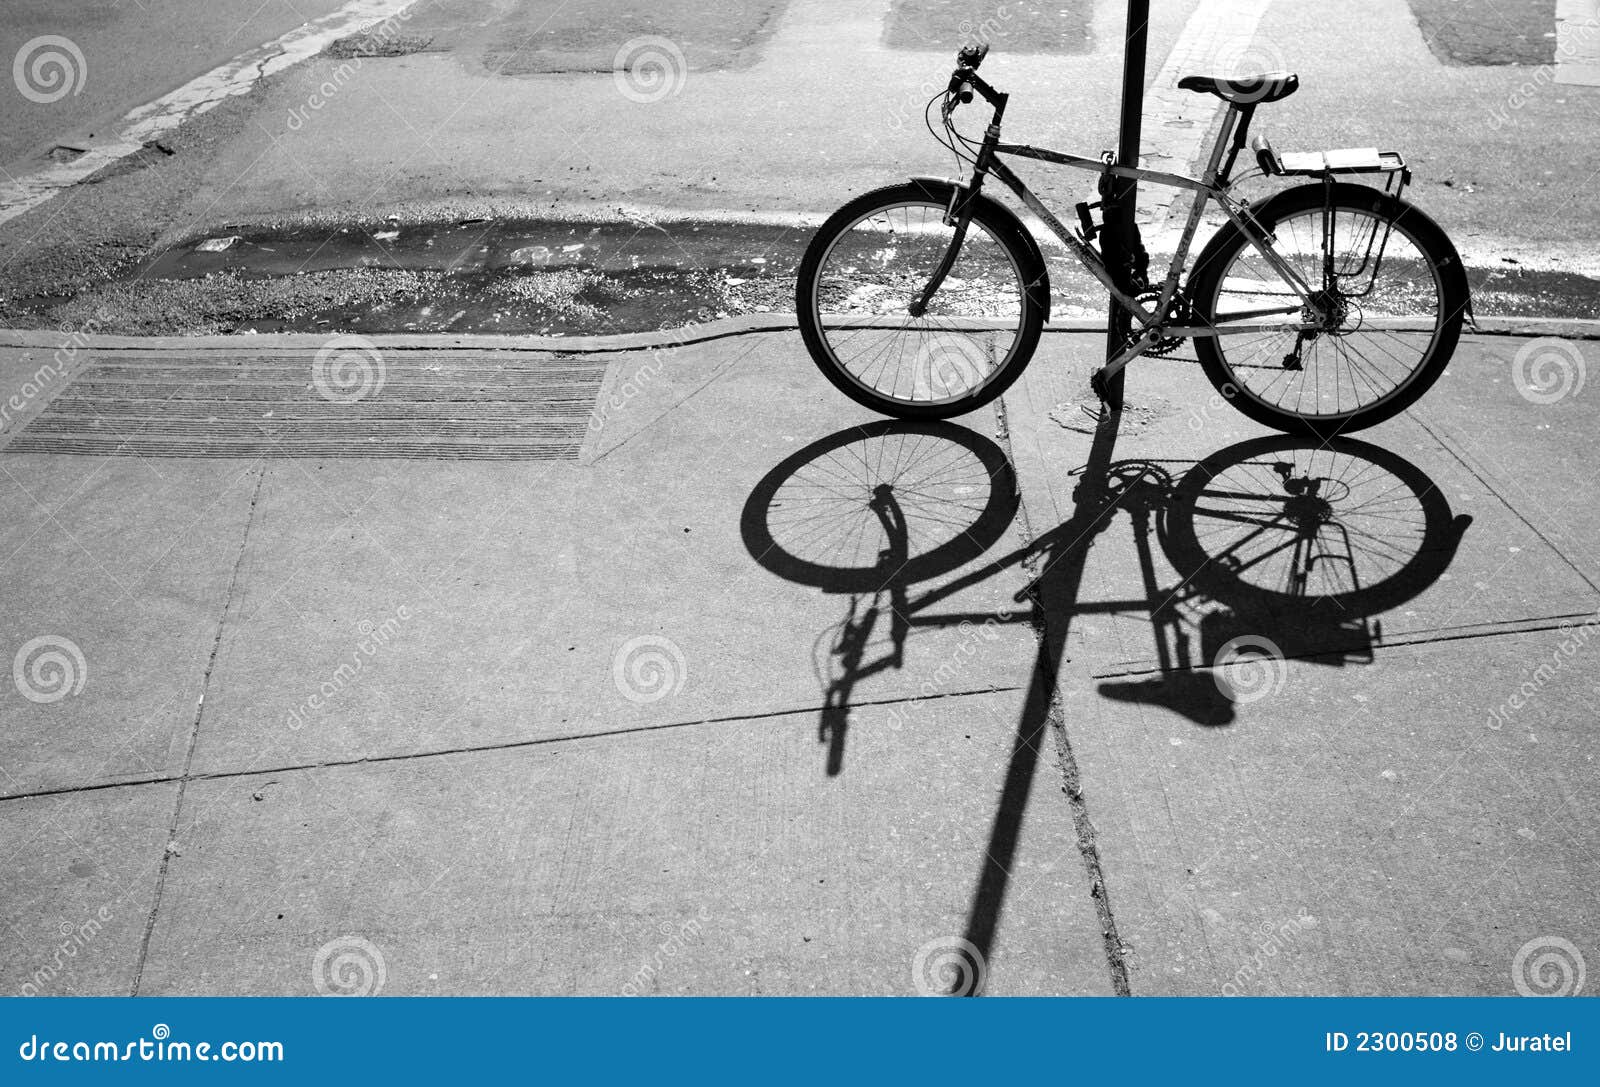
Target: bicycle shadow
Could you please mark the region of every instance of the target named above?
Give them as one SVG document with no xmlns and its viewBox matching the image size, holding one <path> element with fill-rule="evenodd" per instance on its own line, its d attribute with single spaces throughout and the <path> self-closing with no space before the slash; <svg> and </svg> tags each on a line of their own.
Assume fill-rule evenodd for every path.
<svg viewBox="0 0 1600 1087">
<path fill-rule="evenodd" d="M 763 567 L 783 578 L 847 597 L 845 618 L 818 637 L 816 656 L 826 664 L 819 738 L 828 745 L 828 773 L 840 773 L 852 693 L 864 679 L 906 666 L 908 637 L 916 627 L 952 627 L 962 623 L 1034 621 L 1038 607 L 1051 623 L 1068 624 L 1077 616 L 1144 610 L 1150 617 L 1157 659 L 1099 684 L 1103 697 L 1164 707 L 1201 724 L 1227 725 L 1236 718 L 1226 669 L 1260 658 L 1300 658 L 1328 665 L 1370 663 L 1382 623 L 1374 617 L 1420 594 L 1445 572 L 1471 518 L 1452 516 L 1442 492 L 1417 467 L 1389 450 L 1348 439 L 1326 444 L 1286 437 L 1258 438 L 1214 452 L 1177 475 L 1167 463 L 1134 458 L 1081 469 L 1074 517 L 1027 544 L 915 598 L 912 586 L 945 576 L 987 554 L 1007 531 L 1019 506 L 1015 471 L 995 442 L 955 424 L 880 422 L 841 430 L 784 459 L 754 487 L 742 513 L 741 530 L 748 550 Z M 1058 567 L 1078 561 L 1122 513 L 1129 518 L 1143 584 L 1142 597 L 1083 602 Z M 932 605 L 1011 567 L 1027 570 L 1031 585 L 1016 596 L 1023 612 L 925 614 Z M 1179 579 L 1164 586 L 1155 557 L 1159 547 Z"/>
<path fill-rule="evenodd" d="M 753 488 L 740 518 L 744 543 L 758 564 L 780 577 L 847 597 L 846 616 L 818 638 L 817 651 L 827 661 L 818 739 L 827 746 L 826 773 L 842 773 L 852 697 L 861 681 L 907 664 L 907 639 L 914 628 L 989 622 L 1028 622 L 1038 634 L 1037 649 L 965 935 L 980 957 L 990 953 L 1073 622 L 1083 616 L 1148 611 L 1156 648 L 1155 660 L 1098 683 L 1101 697 L 1165 708 L 1206 726 L 1231 724 L 1238 704 L 1259 698 L 1260 684 L 1279 682 L 1289 657 L 1333 665 L 1370 662 L 1382 632 L 1377 615 L 1421 594 L 1448 569 L 1472 518 L 1452 516 L 1444 495 L 1421 470 L 1393 452 L 1348 439 L 1324 443 L 1269 436 L 1218 450 L 1176 475 L 1167 462 L 1112 459 L 1119 415 L 1108 412 L 1097 427 L 1089 458 L 1078 474 L 1072 516 L 1034 539 L 917 595 L 912 586 L 946 577 L 986 556 L 1007 530 L 1019 506 L 1015 473 L 1003 451 L 988 439 L 955 424 L 874 423 L 837 432 L 784 459 Z M 1123 515 L 1128 515 L 1139 561 L 1142 592 L 1127 599 L 1085 601 L 1081 592 L 1086 559 L 1097 538 Z M 931 613 L 928 609 L 965 589 L 1014 568 L 1028 576 L 1015 613 Z M 1178 579 L 1164 585 L 1154 556 L 1159 547 Z"/>
</svg>

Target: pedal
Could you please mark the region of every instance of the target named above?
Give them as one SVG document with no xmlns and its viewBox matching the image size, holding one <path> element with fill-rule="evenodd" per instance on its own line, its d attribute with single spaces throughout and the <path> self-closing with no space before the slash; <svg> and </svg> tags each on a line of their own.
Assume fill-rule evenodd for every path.
<svg viewBox="0 0 1600 1087">
<path fill-rule="evenodd" d="M 1106 369 L 1102 367 L 1091 374 L 1089 381 L 1090 387 L 1107 411 L 1114 414 L 1119 413 L 1123 410 L 1123 400 L 1119 391 L 1114 391 L 1111 384 L 1111 375 L 1107 374 Z"/>
</svg>

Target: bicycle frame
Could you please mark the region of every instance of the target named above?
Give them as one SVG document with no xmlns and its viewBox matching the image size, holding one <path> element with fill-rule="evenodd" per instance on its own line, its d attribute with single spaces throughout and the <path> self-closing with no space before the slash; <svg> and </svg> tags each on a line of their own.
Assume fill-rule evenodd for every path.
<svg viewBox="0 0 1600 1087">
<path fill-rule="evenodd" d="M 1304 331 L 1317 326 L 1302 319 L 1275 325 L 1259 323 L 1261 318 L 1284 317 L 1313 306 L 1314 288 L 1273 248 L 1273 239 L 1258 226 L 1246 205 L 1229 196 L 1232 169 L 1246 137 L 1256 105 L 1230 103 L 1201 178 L 1114 164 L 1110 157 L 1092 158 L 1021 144 L 1001 143 L 1000 126 L 1009 95 L 997 91 L 969 69 L 957 74 L 996 108 L 976 157 L 972 179 L 959 189 L 946 218 L 957 227 L 958 246 L 971 213 L 962 211 L 962 191 L 970 198 L 980 191 L 985 177 L 992 173 L 1055 234 L 1075 257 L 1137 322 L 1140 335 L 1100 371 L 1107 377 L 1119 371 L 1161 337 L 1176 336 L 1195 338 L 1267 331 Z M 1090 241 L 1064 225 L 1001 159 L 1002 155 L 1031 159 L 1096 173 L 1103 179 L 1116 176 L 1194 192 L 1194 200 L 1153 313 L 1121 288 Z M 1202 326 L 1165 326 L 1160 319 L 1172 301 L 1188 261 L 1189 251 L 1209 203 L 1216 202 L 1252 245 L 1299 298 L 1298 307 L 1233 313 L 1228 321 Z M 943 277 L 936 274 L 929 295 Z"/>
</svg>

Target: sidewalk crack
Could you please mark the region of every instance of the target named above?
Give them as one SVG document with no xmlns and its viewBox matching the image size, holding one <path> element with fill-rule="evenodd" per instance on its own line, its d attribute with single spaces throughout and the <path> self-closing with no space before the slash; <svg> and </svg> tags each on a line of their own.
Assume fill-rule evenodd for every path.
<svg viewBox="0 0 1600 1087">
<path fill-rule="evenodd" d="M 1059 676 L 1050 694 L 1044 723 L 1055 739 L 1062 790 L 1068 801 L 1077 845 L 1087 878 L 1102 936 L 1105 956 L 1113 992 L 1118 996 L 1132 996 L 1124 948 L 1110 900 L 1104 864 L 1098 849 L 1097 834 L 1082 787 L 1082 775 L 1068 734 Z M 1008 460 L 1015 464 L 1004 398 L 996 403 L 997 438 Z M 1050 638 L 1048 609 L 1035 599 L 1033 611 L 1035 632 L 1042 650 Z M 1024 548 L 1033 548 L 1036 540 L 1019 483 L 1018 514 Z M 1072 654 L 1062 663 L 1071 665 L 1081 674 L 1089 671 L 1087 654 Z M 1031 596 L 1038 571 L 1025 567 L 1029 575 Z"/>
<path fill-rule="evenodd" d="M 187 785 L 192 778 L 192 766 L 212 675 L 220 652 L 229 614 L 232 609 L 247 551 L 249 538 L 268 465 L 265 460 L 261 460 L 252 492 L 239 548 L 224 597 L 216 634 L 202 679 L 201 690 L 191 725 L 182 773 L 179 780 L 167 838 L 160 861 L 152 903 L 141 940 L 136 970 L 130 996 L 139 996 L 153 935 L 162 901 L 176 842 Z"/>
</svg>

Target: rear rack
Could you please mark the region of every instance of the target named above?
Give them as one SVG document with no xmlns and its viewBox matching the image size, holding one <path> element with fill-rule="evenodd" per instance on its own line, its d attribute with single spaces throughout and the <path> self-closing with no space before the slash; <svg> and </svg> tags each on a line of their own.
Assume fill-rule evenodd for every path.
<svg viewBox="0 0 1600 1087">
<path fill-rule="evenodd" d="M 1309 152 L 1291 152 L 1278 154 L 1264 135 L 1259 135 L 1251 142 L 1262 172 L 1269 176 L 1297 176 L 1330 178 L 1337 175 L 1386 174 L 1385 187 L 1398 194 L 1411 183 L 1411 173 L 1400 153 L 1372 148 L 1359 148 Z"/>
</svg>

